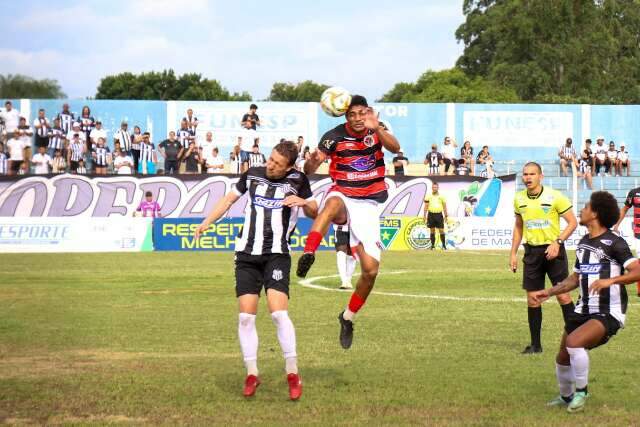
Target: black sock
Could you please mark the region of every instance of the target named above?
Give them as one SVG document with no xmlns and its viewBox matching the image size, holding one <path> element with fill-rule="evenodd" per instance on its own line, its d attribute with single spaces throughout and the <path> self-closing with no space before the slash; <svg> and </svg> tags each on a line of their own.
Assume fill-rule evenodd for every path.
<svg viewBox="0 0 640 427">
<path fill-rule="evenodd" d="M 435 247 L 435 243 L 436 239 L 435 232 L 431 232 L 430 234 L 431 248 L 434 249 Z"/>
<path fill-rule="evenodd" d="M 569 395 L 571 396 L 561 396 L 561 397 L 566 403 L 570 403 L 572 401 L 573 397 L 573 395 Z"/>
<path fill-rule="evenodd" d="M 531 338 L 531 345 L 537 347 L 541 347 L 541 340 L 540 340 L 542 320 L 542 311 L 541 307 L 528 307 L 528 319 Z"/>
<path fill-rule="evenodd" d="M 565 323 L 567 322 L 570 315 L 574 312 L 575 306 L 573 302 L 572 302 L 565 304 L 561 305 L 562 312 L 564 321 Z"/>
<path fill-rule="evenodd" d="M 576 388 L 576 392 L 581 392 L 588 393 L 587 386 L 583 387 L 585 388 Z"/>
<path fill-rule="evenodd" d="M 446 239 L 445 234 L 444 232 L 440 232 L 440 237 L 442 245 L 443 248 L 446 249 Z"/>
</svg>

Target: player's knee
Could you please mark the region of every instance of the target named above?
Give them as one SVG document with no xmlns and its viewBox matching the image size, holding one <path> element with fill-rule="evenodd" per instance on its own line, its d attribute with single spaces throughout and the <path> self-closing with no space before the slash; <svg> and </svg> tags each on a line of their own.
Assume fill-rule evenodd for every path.
<svg viewBox="0 0 640 427">
<path fill-rule="evenodd" d="M 248 313 L 241 312 L 240 314 L 239 312 L 239 327 L 245 329 L 251 328 L 255 325 L 255 321 L 256 315 Z"/>
<path fill-rule="evenodd" d="M 290 321 L 287 310 L 279 310 L 271 313 L 272 320 L 275 325 L 283 324 L 284 323 Z"/>
<path fill-rule="evenodd" d="M 583 344 L 579 338 L 574 334 L 571 334 L 566 338 L 565 345 L 568 348 L 578 348 L 583 347 Z"/>
</svg>

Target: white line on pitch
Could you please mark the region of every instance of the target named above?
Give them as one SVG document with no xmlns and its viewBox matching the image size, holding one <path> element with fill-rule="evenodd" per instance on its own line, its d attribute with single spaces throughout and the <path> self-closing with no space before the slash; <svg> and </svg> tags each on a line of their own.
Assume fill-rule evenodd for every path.
<svg viewBox="0 0 640 427">
<path fill-rule="evenodd" d="M 404 294 L 406 293 L 375 291 L 375 290 L 370 293 L 385 296 L 392 296 L 412 298 L 441 300 L 460 301 L 485 302 L 525 302 L 527 298 L 506 298 L 484 297 L 462 297 L 442 295 Z M 331 278 L 340 277 L 336 274 L 333 275 L 319 276 L 299 280 L 298 282 L 301 286 L 313 289 L 335 292 L 352 292 L 352 290 L 345 290 L 326 287 L 313 283 L 317 281 Z M 401 271 L 380 272 L 379 274 L 403 274 L 410 271 L 405 270 Z"/>
</svg>

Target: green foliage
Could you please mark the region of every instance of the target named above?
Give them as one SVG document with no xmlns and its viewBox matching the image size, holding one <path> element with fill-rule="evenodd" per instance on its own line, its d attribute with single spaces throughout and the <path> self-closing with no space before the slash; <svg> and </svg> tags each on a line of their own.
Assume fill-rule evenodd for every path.
<svg viewBox="0 0 640 427">
<path fill-rule="evenodd" d="M 0 75 L 0 98 L 6 98 L 17 99 L 22 98 L 45 99 L 54 99 L 65 98 L 66 96 L 62 91 L 60 86 L 56 80 L 47 79 L 39 80 L 19 74 L 15 75 L 9 74 L 7 75 Z"/>
<path fill-rule="evenodd" d="M 381 102 L 448 102 L 471 103 L 515 103 L 521 101 L 514 90 L 496 84 L 481 77 L 469 77 L 462 70 L 454 68 L 440 71 L 427 71 L 420 77 L 416 83 L 398 83 L 381 98 Z"/>
<path fill-rule="evenodd" d="M 273 84 L 268 100 L 273 101 L 304 102 L 319 102 L 322 93 L 329 87 L 328 85 L 316 83 L 310 80 L 306 80 L 297 84 L 278 82 Z"/>
<path fill-rule="evenodd" d="M 105 77 L 101 80 L 95 99 L 126 99 L 149 100 L 205 100 L 228 101 L 244 101 L 251 100 L 251 96 L 246 92 L 240 93 L 231 93 L 216 80 L 210 80 L 197 73 L 187 73 L 177 77 L 172 69 L 159 72 L 150 72 L 137 75 L 127 72 Z"/>
</svg>

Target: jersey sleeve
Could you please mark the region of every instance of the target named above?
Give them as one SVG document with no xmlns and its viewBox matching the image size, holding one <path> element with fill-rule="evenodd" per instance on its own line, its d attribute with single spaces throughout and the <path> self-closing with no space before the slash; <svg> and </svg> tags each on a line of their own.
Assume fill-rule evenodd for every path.
<svg viewBox="0 0 640 427">
<path fill-rule="evenodd" d="M 514 203 L 513 207 L 514 209 L 514 213 L 517 215 L 521 215 L 521 212 L 519 207 L 518 198 L 516 197 L 514 197 Z"/>
<path fill-rule="evenodd" d="M 248 171 L 242 174 L 237 182 L 233 187 L 232 190 L 237 196 L 241 196 L 246 193 L 247 189 L 247 181 Z"/>
<path fill-rule="evenodd" d="M 337 143 L 336 139 L 336 135 L 333 130 L 325 133 L 322 137 L 318 145 L 318 149 L 324 153 L 329 155 L 335 151 Z"/>
<path fill-rule="evenodd" d="M 581 270 L 580 269 L 580 264 L 578 256 L 576 254 L 575 258 L 574 267 L 574 272 L 579 274 Z"/>
<path fill-rule="evenodd" d="M 554 199 L 554 206 L 559 214 L 561 215 L 568 211 L 568 210 L 572 208 L 572 205 L 568 198 L 561 193 L 560 192 L 556 192 L 556 196 Z"/>
<path fill-rule="evenodd" d="M 620 238 L 616 239 L 612 246 L 612 255 L 615 260 L 626 269 L 632 262 L 636 260 L 631 251 L 628 245 L 624 239 Z"/>
<path fill-rule="evenodd" d="M 633 204 L 633 190 L 630 190 L 625 200 L 624 204 L 627 208 L 631 208 Z"/>
</svg>

